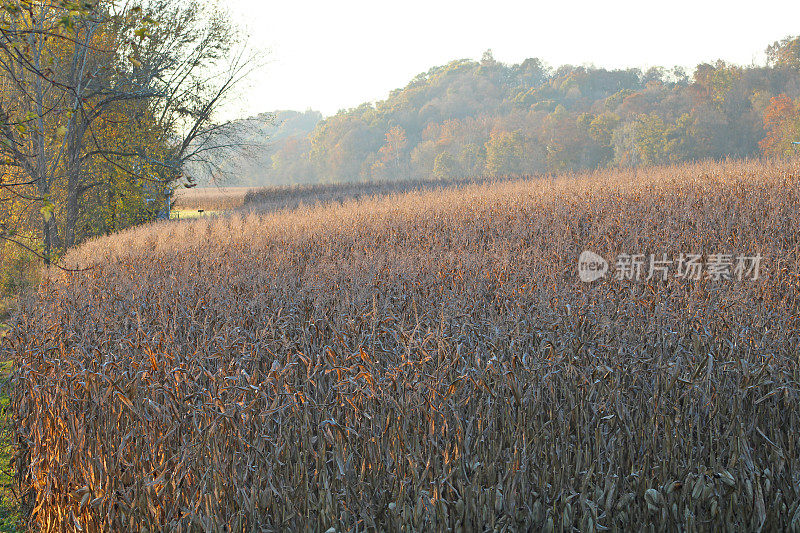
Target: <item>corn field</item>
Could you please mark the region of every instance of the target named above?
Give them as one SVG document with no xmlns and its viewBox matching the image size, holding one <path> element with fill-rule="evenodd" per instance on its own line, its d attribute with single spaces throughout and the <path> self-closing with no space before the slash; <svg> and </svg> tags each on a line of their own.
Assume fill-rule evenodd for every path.
<svg viewBox="0 0 800 533">
<path fill-rule="evenodd" d="M 800 264 L 800 165 L 795 161 L 730 161 L 483 184 L 272 213 L 246 213 L 174 223 L 163 222 L 87 243 L 66 259 L 81 272 L 53 272 L 23 306 L 2 349 L 16 361 L 12 395 L 18 484 L 30 513 L 30 528 L 42 531 L 588 531 L 800 530 Z M 759 280 L 668 279 L 579 281 L 576 259 L 586 249 L 611 258 L 623 253 L 763 254 L 765 265 Z"/>
<path fill-rule="evenodd" d="M 499 177 L 478 176 L 474 177 L 444 180 L 438 179 L 424 179 L 391 181 L 357 182 L 337 184 L 326 184 L 278 186 L 251 189 L 244 195 L 240 207 L 248 211 L 260 213 L 276 212 L 304 207 L 315 207 L 322 204 L 329 204 L 351 202 L 355 200 L 372 200 L 391 195 L 398 195 L 411 192 L 421 192 L 462 187 L 468 185 L 484 184 L 488 182 L 497 183 L 512 179 L 514 177 Z"/>
</svg>

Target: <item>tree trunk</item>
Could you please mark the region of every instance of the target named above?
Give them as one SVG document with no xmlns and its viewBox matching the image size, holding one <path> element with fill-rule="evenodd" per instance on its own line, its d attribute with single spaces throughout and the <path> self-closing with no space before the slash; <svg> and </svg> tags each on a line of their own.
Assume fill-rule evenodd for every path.
<svg viewBox="0 0 800 533">
<path fill-rule="evenodd" d="M 76 114 L 75 123 L 68 147 L 66 160 L 67 186 L 66 211 L 64 233 L 65 237 L 64 244 L 65 250 L 74 246 L 77 241 L 76 230 L 80 206 L 80 198 L 83 192 L 81 177 L 82 173 L 82 168 L 81 148 L 86 130 L 86 125 Z"/>
</svg>

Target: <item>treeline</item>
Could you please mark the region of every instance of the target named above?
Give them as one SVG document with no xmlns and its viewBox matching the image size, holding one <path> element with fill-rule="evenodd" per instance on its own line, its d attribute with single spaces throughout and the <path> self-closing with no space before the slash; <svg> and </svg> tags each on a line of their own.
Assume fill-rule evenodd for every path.
<svg viewBox="0 0 800 533">
<path fill-rule="evenodd" d="M 213 167 L 220 154 L 236 148 L 226 124 L 215 121 L 215 111 L 253 64 L 254 59 L 238 41 L 236 31 L 223 12 L 190 0 L 144 0 L 121 3 L 105 0 L 97 2 L 32 2 L 25 0 L 0 0 L 0 238 L 4 241 L 3 260 L 7 259 L 11 250 L 23 249 L 49 263 L 59 257 L 66 249 L 94 235 L 112 232 L 152 219 L 165 209 L 172 189 L 182 183 L 191 184 L 193 178 L 184 172 L 188 164 Z"/>
<path fill-rule="evenodd" d="M 721 61 L 699 65 L 691 75 L 681 69 L 617 70 L 568 65 L 552 69 L 536 58 L 512 66 L 496 61 L 488 51 L 480 61 L 460 60 L 433 69 L 416 77 L 404 88 L 393 91 L 386 100 L 343 111 L 319 123 L 309 135 L 292 136 L 275 146 L 263 173 L 263 183 L 339 182 L 436 177 L 444 179 L 485 174 L 494 175 L 567 171 L 603 167 L 659 164 L 699 159 L 752 156 L 762 152 L 775 155 L 789 153 L 800 129 L 800 39 L 790 37 L 767 48 L 767 66 L 737 66 Z"/>
</svg>

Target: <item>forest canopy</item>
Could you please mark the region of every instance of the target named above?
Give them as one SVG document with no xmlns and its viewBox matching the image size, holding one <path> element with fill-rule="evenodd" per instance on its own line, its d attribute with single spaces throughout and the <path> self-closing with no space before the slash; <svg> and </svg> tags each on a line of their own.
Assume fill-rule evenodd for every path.
<svg viewBox="0 0 800 533">
<path fill-rule="evenodd" d="M 299 133 L 272 140 L 260 157 L 259 172 L 241 172 L 247 184 L 325 183 L 435 177 L 446 179 L 477 175 L 533 174 L 619 166 L 651 165 L 702 159 L 740 158 L 761 155 L 787 155 L 793 150 L 792 141 L 800 138 L 800 39 L 791 36 L 767 47 L 767 65 L 740 66 L 721 61 L 699 64 L 692 74 L 680 68 L 663 68 L 611 70 L 589 66 L 550 67 L 538 58 L 511 65 L 496 61 L 489 50 L 480 61 L 457 60 L 415 76 L 404 88 L 392 91 L 387 99 L 340 112 Z"/>
</svg>

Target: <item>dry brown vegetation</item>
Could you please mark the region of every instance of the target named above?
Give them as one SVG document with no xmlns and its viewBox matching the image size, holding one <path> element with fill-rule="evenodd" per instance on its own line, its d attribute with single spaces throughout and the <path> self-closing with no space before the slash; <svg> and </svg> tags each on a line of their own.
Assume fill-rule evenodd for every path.
<svg viewBox="0 0 800 533">
<path fill-rule="evenodd" d="M 17 319 L 8 345 L 16 360 L 13 401 L 19 450 L 16 463 L 23 488 L 28 488 L 34 526 L 43 530 L 234 530 L 547 530 L 800 530 L 800 447 L 798 340 L 800 166 L 792 162 L 735 162 L 612 172 L 424 193 L 289 212 L 158 224 L 88 243 L 68 258 L 91 271 L 51 276 Z M 767 263 L 759 281 L 601 281 L 588 286 L 577 281 L 576 258 L 586 248 L 612 258 L 619 253 L 763 253 Z"/>
<path fill-rule="evenodd" d="M 482 176 L 479 177 L 445 180 L 432 179 L 422 180 L 402 180 L 353 183 L 301 185 L 257 188 L 248 191 L 243 200 L 243 211 L 249 212 L 268 213 L 303 207 L 315 207 L 321 205 L 366 200 L 374 200 L 382 197 L 412 192 L 420 192 L 461 187 L 472 184 L 499 183 L 513 178 L 501 178 Z"/>
<path fill-rule="evenodd" d="M 175 191 L 174 207 L 179 210 L 196 210 L 201 209 L 209 211 L 218 211 L 235 209 L 242 206 L 246 195 L 252 190 L 247 187 L 202 187 L 204 188 L 179 189 Z"/>
</svg>

